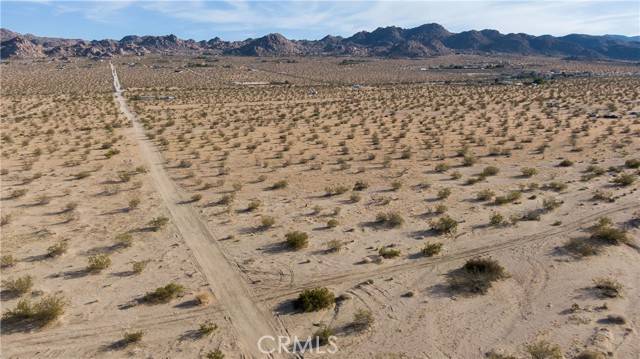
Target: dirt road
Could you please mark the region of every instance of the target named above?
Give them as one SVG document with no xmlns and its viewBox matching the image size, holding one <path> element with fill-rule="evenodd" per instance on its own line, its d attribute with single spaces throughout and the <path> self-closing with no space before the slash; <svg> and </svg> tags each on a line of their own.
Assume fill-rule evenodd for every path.
<svg viewBox="0 0 640 359">
<path fill-rule="evenodd" d="M 183 199 L 180 189 L 172 182 L 164 166 L 165 161 L 162 156 L 152 143 L 146 138 L 142 125 L 128 107 L 114 67 L 111 63 L 116 100 L 122 113 L 132 122 L 135 135 L 142 158 L 146 161 L 156 189 L 160 194 L 171 216 L 171 220 L 192 252 L 197 264 L 209 283 L 219 304 L 228 312 L 240 341 L 239 345 L 245 356 L 257 358 L 267 357 L 259 349 L 257 344 L 260 338 L 266 335 L 275 336 L 282 335 L 284 331 L 274 317 L 263 308 L 253 297 L 247 285 L 234 264 L 227 260 L 214 237 L 195 209 L 187 204 L 179 204 Z M 267 340 L 264 347 L 273 342 Z"/>
</svg>

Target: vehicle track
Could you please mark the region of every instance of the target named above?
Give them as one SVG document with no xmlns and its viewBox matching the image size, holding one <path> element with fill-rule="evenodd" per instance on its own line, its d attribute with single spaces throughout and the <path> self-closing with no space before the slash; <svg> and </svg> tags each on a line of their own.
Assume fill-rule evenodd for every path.
<svg viewBox="0 0 640 359">
<path fill-rule="evenodd" d="M 171 220 L 190 249 L 197 265 L 207 280 L 220 304 L 229 315 L 233 325 L 239 336 L 239 344 L 244 356 L 259 358 L 267 356 L 257 347 L 258 340 L 265 335 L 277 336 L 285 332 L 277 320 L 256 301 L 236 266 L 228 260 L 204 221 L 193 207 L 187 204 L 178 204 L 183 200 L 180 190 L 171 179 L 164 166 L 165 161 L 155 146 L 147 140 L 142 125 L 130 110 L 123 95 L 115 67 L 111 63 L 115 98 L 121 111 L 132 124 L 135 137 L 139 147 L 140 154 L 147 164 L 155 186 L 171 216 Z"/>
<path fill-rule="evenodd" d="M 286 298 L 303 290 L 315 287 L 336 284 L 352 283 L 408 270 L 413 270 L 489 254 L 498 251 L 518 246 L 526 243 L 533 242 L 572 232 L 594 222 L 600 217 L 623 211 L 640 208 L 640 204 L 634 203 L 628 203 L 622 205 L 596 212 L 583 217 L 578 220 L 555 227 L 533 234 L 517 238 L 512 238 L 502 242 L 483 247 L 463 251 L 456 253 L 435 258 L 427 258 L 380 268 L 358 271 L 354 271 L 321 277 L 311 281 L 282 289 L 260 294 L 256 297 L 263 301 L 269 301 Z"/>
</svg>

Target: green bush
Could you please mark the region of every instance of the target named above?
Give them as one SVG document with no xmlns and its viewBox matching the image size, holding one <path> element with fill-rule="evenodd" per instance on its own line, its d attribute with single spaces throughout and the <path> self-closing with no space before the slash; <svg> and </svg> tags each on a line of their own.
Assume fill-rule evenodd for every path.
<svg viewBox="0 0 640 359">
<path fill-rule="evenodd" d="M 97 273 L 107 268 L 111 265 L 111 260 L 108 255 L 104 254 L 98 254 L 88 258 L 88 262 L 87 271 L 94 273 Z"/>
<path fill-rule="evenodd" d="M 369 328 L 373 325 L 374 321 L 373 313 L 370 310 L 361 308 L 356 311 L 354 315 L 354 319 L 351 325 L 355 330 L 361 331 L 365 330 Z"/>
<path fill-rule="evenodd" d="M 300 293 L 295 303 L 296 307 L 306 312 L 310 312 L 317 311 L 327 308 L 331 306 L 335 303 L 335 296 L 329 289 L 322 287 L 317 287 L 319 288 L 307 289 Z"/>
<path fill-rule="evenodd" d="M 640 168 L 640 159 L 630 159 L 625 161 L 625 167 L 632 169 L 635 169 Z"/>
<path fill-rule="evenodd" d="M 262 216 L 261 219 L 261 227 L 264 229 L 270 228 L 274 226 L 275 224 L 275 218 L 270 216 Z"/>
<path fill-rule="evenodd" d="M 33 286 L 33 279 L 31 275 L 26 275 L 15 279 L 7 280 L 2 283 L 3 290 L 15 296 L 19 296 L 24 294 L 31 290 Z"/>
<path fill-rule="evenodd" d="M 308 246 L 308 234 L 300 231 L 294 231 L 286 234 L 285 237 L 286 244 L 291 248 L 295 250 L 299 250 Z"/>
<path fill-rule="evenodd" d="M 61 241 L 47 248 L 47 256 L 50 257 L 56 257 L 60 256 L 65 253 L 68 249 L 68 245 L 69 246 L 67 241 Z"/>
<path fill-rule="evenodd" d="M 498 174 L 499 172 L 499 168 L 494 166 L 489 166 L 484 168 L 480 175 L 484 177 L 494 176 Z"/>
<path fill-rule="evenodd" d="M 431 228 L 435 231 L 441 234 L 454 234 L 457 230 L 458 222 L 453 219 L 450 216 L 446 215 L 431 223 Z"/>
<path fill-rule="evenodd" d="M 148 225 L 153 231 L 157 231 L 161 229 L 169 223 L 169 218 L 168 218 L 164 216 L 160 216 L 153 219 L 149 222 L 148 221 Z"/>
<path fill-rule="evenodd" d="M 451 273 L 448 278 L 449 283 L 452 289 L 465 292 L 485 294 L 494 282 L 508 277 L 506 271 L 496 260 L 489 258 L 475 258 L 469 260 L 458 270 Z"/>
<path fill-rule="evenodd" d="M 634 183 L 637 179 L 635 175 L 627 173 L 621 173 L 611 181 L 618 186 L 628 186 Z"/>
<path fill-rule="evenodd" d="M 528 352 L 532 359 L 563 359 L 565 358 L 560 347 L 558 345 L 552 344 L 543 340 L 537 342 L 526 346 L 526 351 Z"/>
<path fill-rule="evenodd" d="M 122 343 L 126 346 L 133 344 L 138 343 L 142 340 L 144 334 L 143 331 L 135 331 L 131 332 L 125 332 L 123 335 Z"/>
<path fill-rule="evenodd" d="M 386 258 L 392 258 L 397 257 L 401 254 L 400 250 L 392 248 L 386 247 L 381 247 L 378 253 L 381 257 Z"/>
<path fill-rule="evenodd" d="M 37 302 L 32 304 L 28 299 L 23 299 L 18 302 L 15 308 L 4 313 L 2 318 L 4 322 L 14 324 L 27 322 L 39 325 L 45 325 L 53 321 L 63 314 L 67 303 L 65 298 L 59 295 L 47 295 Z"/>
<path fill-rule="evenodd" d="M 376 217 L 376 223 L 392 228 L 401 226 L 404 222 L 404 220 L 400 214 L 396 212 L 389 212 L 385 213 L 378 213 Z"/>
<path fill-rule="evenodd" d="M 334 331 L 329 327 L 325 325 L 323 325 L 314 333 L 313 337 L 315 342 L 322 346 L 328 344 L 329 342 L 330 337 L 334 335 Z"/>
<path fill-rule="evenodd" d="M 174 283 L 170 283 L 165 286 L 158 288 L 152 292 L 148 292 L 143 296 L 142 301 L 148 303 L 152 304 L 161 303 L 165 303 L 169 302 L 173 299 L 183 294 L 185 289 L 182 285 Z"/>
<path fill-rule="evenodd" d="M 443 248 L 443 244 L 441 243 L 427 243 L 425 245 L 421 251 L 421 254 L 427 257 L 431 257 L 439 254 Z"/>
<path fill-rule="evenodd" d="M 525 167 L 521 169 L 522 176 L 525 177 L 529 178 L 534 176 L 538 173 L 537 169 L 528 167 Z"/>
</svg>

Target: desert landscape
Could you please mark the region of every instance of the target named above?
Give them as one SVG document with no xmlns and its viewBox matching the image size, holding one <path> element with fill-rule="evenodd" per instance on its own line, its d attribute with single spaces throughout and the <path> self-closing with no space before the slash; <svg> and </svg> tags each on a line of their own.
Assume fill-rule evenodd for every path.
<svg viewBox="0 0 640 359">
<path fill-rule="evenodd" d="M 2 295 L 1 356 L 5 358 L 259 358 L 263 357 L 408 358 L 639 358 L 640 344 L 640 68 L 635 62 L 574 59 L 532 55 L 450 54 L 425 58 L 309 56 L 260 57 L 174 54 L 149 54 L 91 58 L 14 58 L 1 62 Z M 308 338 L 314 344 L 300 350 Z"/>
</svg>

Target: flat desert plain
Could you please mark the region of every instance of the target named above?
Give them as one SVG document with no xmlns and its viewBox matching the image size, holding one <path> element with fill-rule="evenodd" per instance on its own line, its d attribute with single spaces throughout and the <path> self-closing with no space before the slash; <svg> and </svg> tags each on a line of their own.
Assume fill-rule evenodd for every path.
<svg viewBox="0 0 640 359">
<path fill-rule="evenodd" d="M 408 358 L 635 358 L 640 356 L 640 81 L 637 64 L 518 57 L 499 58 L 455 55 L 423 60 L 401 60 L 321 58 L 275 59 L 161 56 L 125 57 L 103 60 L 6 61 L 1 66 L 2 294 L 1 356 L 5 358 L 259 358 L 263 357 Z M 314 343 L 301 349 L 295 339 Z"/>
</svg>

